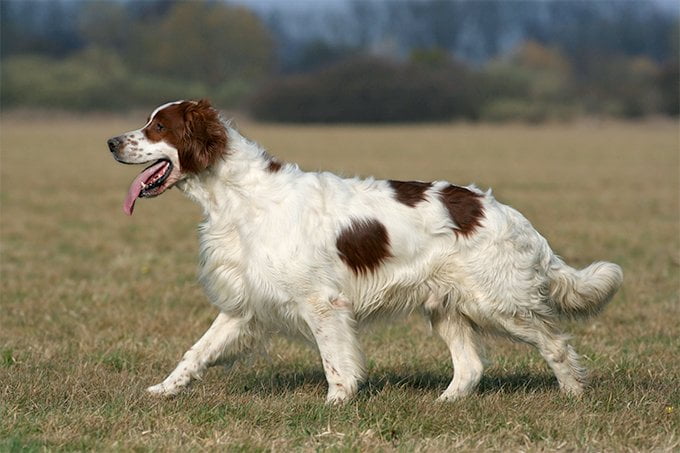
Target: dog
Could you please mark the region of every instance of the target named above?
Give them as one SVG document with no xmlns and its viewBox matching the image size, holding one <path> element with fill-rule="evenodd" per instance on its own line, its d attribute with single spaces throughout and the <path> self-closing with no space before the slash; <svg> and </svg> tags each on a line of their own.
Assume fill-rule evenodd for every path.
<svg viewBox="0 0 680 453">
<path fill-rule="evenodd" d="M 155 109 L 143 127 L 108 140 L 108 148 L 118 162 L 129 164 L 151 164 L 132 181 L 122 209 L 131 216 L 137 199 L 155 197 L 175 186 L 203 208 L 204 220 L 200 227 L 199 279 L 211 303 L 220 311 L 207 332 L 190 348 L 165 380 L 147 389 L 153 394 L 174 395 L 203 374 L 210 365 L 232 362 L 274 333 L 298 334 L 317 345 L 328 385 L 327 404 L 341 403 L 353 397 L 366 375 L 365 359 L 358 338 L 358 327 L 370 321 L 420 311 L 449 348 L 455 374 L 439 400 L 450 401 L 473 393 L 483 374 L 482 338 L 490 333 L 535 346 L 553 371 L 563 392 L 574 395 L 582 394 L 587 377 L 579 357 L 557 325 L 560 320 L 587 318 L 599 313 L 623 283 L 622 269 L 614 263 L 596 262 L 580 271 L 568 266 L 519 212 L 496 201 L 492 195 L 473 186 L 462 187 L 443 181 L 430 182 L 343 178 L 328 172 L 304 172 L 295 165 L 278 160 L 240 134 L 207 100 L 170 102 Z"/>
</svg>

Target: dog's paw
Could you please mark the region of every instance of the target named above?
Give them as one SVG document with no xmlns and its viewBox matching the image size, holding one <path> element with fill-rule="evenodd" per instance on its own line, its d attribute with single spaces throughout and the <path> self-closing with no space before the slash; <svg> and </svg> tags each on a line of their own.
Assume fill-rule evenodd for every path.
<svg viewBox="0 0 680 453">
<path fill-rule="evenodd" d="M 581 398 L 584 393 L 584 388 L 582 384 L 576 383 L 571 384 L 573 385 L 561 385 L 560 388 L 562 392 L 571 397 L 576 398 Z"/>
<path fill-rule="evenodd" d="M 340 384 L 336 384 L 331 386 L 327 395 L 326 402 L 327 405 L 341 405 L 345 403 L 353 397 L 354 393 L 348 391 L 345 387 Z"/>
<path fill-rule="evenodd" d="M 159 383 L 161 384 L 154 385 L 147 388 L 146 391 L 151 394 L 161 396 L 167 396 L 165 397 L 173 396 L 177 394 L 181 391 L 183 387 L 177 386 L 169 386 L 164 383 Z"/>
<path fill-rule="evenodd" d="M 442 403 L 453 402 L 469 396 L 472 392 L 450 391 L 446 391 L 437 398 L 436 402 Z"/>
<path fill-rule="evenodd" d="M 340 406 L 346 403 L 350 398 L 345 396 L 340 396 L 337 395 L 333 396 L 328 396 L 326 399 L 325 404 L 328 406 Z"/>
</svg>

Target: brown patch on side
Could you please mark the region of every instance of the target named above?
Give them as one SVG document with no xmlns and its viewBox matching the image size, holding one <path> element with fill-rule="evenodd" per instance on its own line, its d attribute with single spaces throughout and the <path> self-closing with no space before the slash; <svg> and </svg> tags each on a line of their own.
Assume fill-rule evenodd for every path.
<svg viewBox="0 0 680 453">
<path fill-rule="evenodd" d="M 415 207 L 417 203 L 426 200 L 425 193 L 432 185 L 430 182 L 410 181 L 404 181 L 388 180 L 389 184 L 394 191 L 396 200 L 410 207 Z"/>
<path fill-rule="evenodd" d="M 199 101 L 186 101 L 179 104 L 173 104 L 159 111 L 147 126 L 142 131 L 148 140 L 153 142 L 164 141 L 176 148 L 178 152 L 181 170 L 185 173 L 199 173 L 209 167 L 227 152 L 227 136 L 225 128 L 219 118 L 219 114 L 206 99 Z"/>
<path fill-rule="evenodd" d="M 457 234 L 461 234 L 467 236 L 474 232 L 476 228 L 480 226 L 484 213 L 481 201 L 482 195 L 463 187 L 450 185 L 440 191 L 440 199 L 446 208 L 451 219 L 457 226 L 454 230 Z"/>
<path fill-rule="evenodd" d="M 280 161 L 274 158 L 270 158 L 267 165 L 266 170 L 271 173 L 275 173 L 281 170 L 283 163 Z"/>
<path fill-rule="evenodd" d="M 391 257 L 389 239 L 388 233 L 384 225 L 376 219 L 353 219 L 348 227 L 343 228 L 336 240 L 336 245 L 340 259 L 357 275 L 364 274 L 375 270 L 386 258 Z"/>
</svg>

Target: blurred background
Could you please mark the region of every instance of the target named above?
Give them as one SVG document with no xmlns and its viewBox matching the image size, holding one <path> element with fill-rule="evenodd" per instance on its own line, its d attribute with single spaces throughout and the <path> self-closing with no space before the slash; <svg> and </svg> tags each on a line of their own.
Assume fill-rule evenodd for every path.
<svg viewBox="0 0 680 453">
<path fill-rule="evenodd" d="M 181 1 L 177 0 L 1 0 L 1 106 L 4 111 L 22 109 L 56 109 L 83 112 L 146 109 L 172 99 L 208 97 L 220 108 L 244 112 L 257 120 L 287 122 L 388 122 L 468 120 L 538 122 L 588 116 L 630 118 L 679 115 L 678 55 L 680 3 L 674 0 L 590 1 L 292 0 Z"/>
</svg>

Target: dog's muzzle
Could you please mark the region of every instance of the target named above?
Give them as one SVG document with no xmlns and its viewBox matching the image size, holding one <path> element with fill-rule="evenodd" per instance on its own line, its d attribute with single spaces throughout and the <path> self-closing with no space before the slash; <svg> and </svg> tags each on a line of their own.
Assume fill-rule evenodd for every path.
<svg viewBox="0 0 680 453">
<path fill-rule="evenodd" d="M 116 153 L 123 142 L 123 140 L 119 137 L 110 138 L 107 142 L 109 149 L 112 153 Z"/>
</svg>

